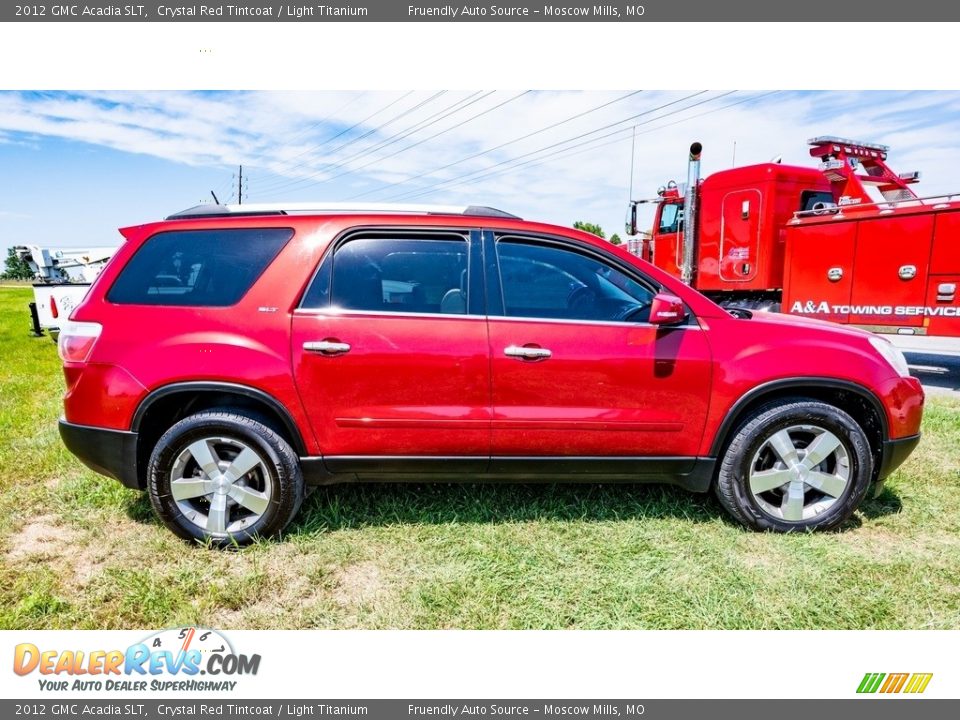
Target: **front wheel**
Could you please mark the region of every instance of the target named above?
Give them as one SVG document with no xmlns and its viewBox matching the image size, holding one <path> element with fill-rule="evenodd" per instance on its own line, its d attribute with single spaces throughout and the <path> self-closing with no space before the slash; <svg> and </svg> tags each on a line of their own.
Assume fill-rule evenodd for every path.
<svg viewBox="0 0 960 720">
<path fill-rule="evenodd" d="M 736 430 L 724 454 L 715 487 L 720 503 L 741 523 L 753 529 L 786 532 L 800 530 L 822 530 L 834 528 L 849 518 L 866 495 L 872 475 L 873 462 L 868 439 L 860 426 L 849 414 L 827 403 L 800 398 L 776 401 L 762 406 Z"/>
<path fill-rule="evenodd" d="M 151 455 L 148 467 L 148 490 L 153 507 L 166 526 L 181 538 L 208 542 L 219 547 L 247 544 L 257 537 L 276 535 L 286 527 L 299 509 L 304 497 L 304 483 L 296 454 L 284 438 L 259 421 L 241 414 L 225 411 L 210 411 L 195 414 L 176 423 L 160 438 Z"/>
</svg>

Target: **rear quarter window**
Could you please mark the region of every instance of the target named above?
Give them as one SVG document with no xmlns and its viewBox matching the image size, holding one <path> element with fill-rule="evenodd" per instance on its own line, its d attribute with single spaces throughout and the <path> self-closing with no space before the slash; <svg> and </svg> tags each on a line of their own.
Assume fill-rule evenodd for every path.
<svg viewBox="0 0 960 720">
<path fill-rule="evenodd" d="M 238 302 L 295 233 L 291 228 L 231 229 L 176 231 L 158 233 L 147 240 L 123 268 L 107 294 L 107 301 L 119 304 L 225 307 Z"/>
</svg>

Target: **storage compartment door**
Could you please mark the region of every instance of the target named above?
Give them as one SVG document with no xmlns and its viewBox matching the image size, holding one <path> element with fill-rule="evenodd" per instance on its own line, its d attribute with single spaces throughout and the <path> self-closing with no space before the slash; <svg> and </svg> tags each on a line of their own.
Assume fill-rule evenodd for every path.
<svg viewBox="0 0 960 720">
<path fill-rule="evenodd" d="M 788 226 L 785 259 L 785 285 L 782 308 L 783 312 L 842 323 L 849 323 L 849 307 L 854 277 L 853 269 L 857 235 L 857 222 L 838 221 L 834 224 Z"/>
<path fill-rule="evenodd" d="M 761 206 L 762 195 L 758 189 L 745 189 L 729 193 L 723 198 L 720 253 L 720 279 L 730 282 L 747 282 L 757 275 Z"/>
</svg>

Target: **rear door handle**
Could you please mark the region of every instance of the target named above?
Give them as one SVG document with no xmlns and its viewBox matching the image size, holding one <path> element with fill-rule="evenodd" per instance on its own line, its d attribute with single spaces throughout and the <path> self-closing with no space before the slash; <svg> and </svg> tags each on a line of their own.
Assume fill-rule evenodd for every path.
<svg viewBox="0 0 960 720">
<path fill-rule="evenodd" d="M 303 351 L 318 353 L 331 356 L 344 354 L 350 351 L 351 347 L 348 343 L 341 342 L 333 340 L 324 340 L 320 341 L 309 341 L 303 343 Z"/>
<path fill-rule="evenodd" d="M 511 345 L 504 349 L 504 354 L 509 357 L 513 357 L 525 360 L 543 360 L 551 357 L 552 353 L 549 349 L 538 347 L 532 347 Z"/>
</svg>

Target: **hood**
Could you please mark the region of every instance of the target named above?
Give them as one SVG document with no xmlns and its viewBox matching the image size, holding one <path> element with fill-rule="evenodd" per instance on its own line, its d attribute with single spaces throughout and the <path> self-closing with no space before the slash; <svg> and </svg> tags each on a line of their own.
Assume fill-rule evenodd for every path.
<svg viewBox="0 0 960 720">
<path fill-rule="evenodd" d="M 809 328 L 830 331 L 843 335 L 860 338 L 868 338 L 873 337 L 873 333 L 854 326 L 844 325 L 829 321 L 794 315 L 761 311 L 753 311 L 752 317 L 745 322 L 762 323 L 770 325 Z"/>
</svg>

